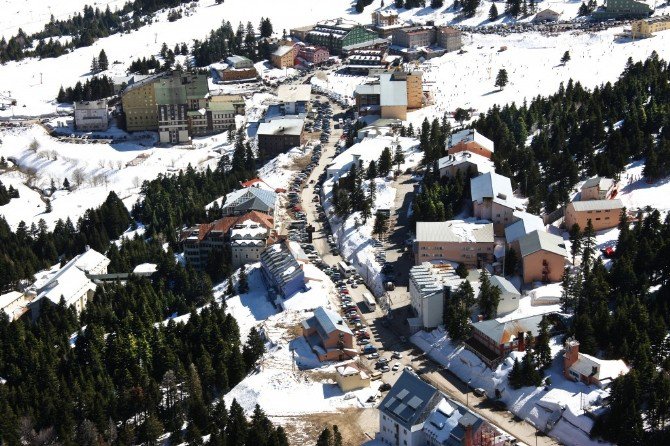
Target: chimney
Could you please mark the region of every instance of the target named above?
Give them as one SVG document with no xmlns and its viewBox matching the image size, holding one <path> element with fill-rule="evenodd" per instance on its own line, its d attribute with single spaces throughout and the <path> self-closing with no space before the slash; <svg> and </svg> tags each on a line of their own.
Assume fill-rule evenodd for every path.
<svg viewBox="0 0 670 446">
<path fill-rule="evenodd" d="M 465 446 L 473 446 L 474 442 L 473 443 L 473 438 L 472 425 L 467 425 L 465 428 Z"/>
<path fill-rule="evenodd" d="M 569 370 L 572 365 L 578 361 L 579 357 L 579 342 L 571 337 L 566 340 L 565 347 L 564 360 L 563 371 L 566 378 L 572 379 L 569 374 Z"/>
</svg>

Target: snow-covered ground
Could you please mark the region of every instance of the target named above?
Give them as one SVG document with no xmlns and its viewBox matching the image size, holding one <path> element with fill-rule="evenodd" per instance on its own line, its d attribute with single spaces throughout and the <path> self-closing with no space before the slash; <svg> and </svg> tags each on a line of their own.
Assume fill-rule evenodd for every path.
<svg viewBox="0 0 670 446">
<path fill-rule="evenodd" d="M 250 329 L 257 326 L 266 337 L 268 352 L 264 355 L 259 367 L 223 397 L 228 405 L 235 398 L 249 415 L 258 403 L 268 415 L 282 418 L 322 412 L 332 412 L 343 407 L 372 407 L 365 401 L 377 392 L 379 382 L 368 388 L 346 394 L 340 391 L 336 383 L 330 378 L 335 371 L 334 364 L 320 362 L 300 333 L 300 323 L 312 315 L 312 309 L 322 305 L 338 311 L 330 302 L 330 297 L 335 295 L 334 285 L 327 275 L 312 265 L 304 265 L 308 282 L 304 291 L 297 293 L 283 302 L 286 311 L 279 311 L 268 301 L 268 292 L 257 263 L 248 267 L 249 293 L 226 298 L 227 311 L 234 316 L 239 325 L 242 341 L 245 341 Z M 226 281 L 215 288 L 215 296 L 221 298 L 227 286 Z"/>
<path fill-rule="evenodd" d="M 341 255 L 356 268 L 358 272 L 365 281 L 369 289 L 377 296 L 383 293 L 381 266 L 375 258 L 376 249 L 373 245 L 373 238 L 372 234 L 375 212 L 380 209 L 388 209 L 393 213 L 396 190 L 393 186 L 393 180 L 388 178 L 375 178 L 376 196 L 373 204 L 372 217 L 364 223 L 360 212 L 355 212 L 343 220 L 335 215 L 332 202 L 333 179 L 329 179 L 324 182 L 322 192 L 324 209 L 329 219 L 333 234 L 339 246 Z M 405 156 L 405 161 L 400 167 L 401 172 L 417 165 L 421 159 L 421 153 L 418 147 L 418 141 L 411 138 L 400 138 L 398 141 L 402 148 Z M 382 142 L 381 146 L 383 150 L 385 140 L 391 145 L 390 137 L 380 137 L 376 139 Z M 362 187 L 368 196 L 370 180 L 365 180 Z M 349 169 L 348 165 L 344 165 L 343 169 L 334 178 L 344 175 Z M 338 156 L 346 156 L 348 151 L 356 151 L 356 144 Z M 374 144 L 366 144 L 370 142 L 367 138 L 362 144 L 373 149 Z M 368 159 L 363 167 L 367 168 L 370 159 L 362 155 L 361 159 Z"/>
<path fill-rule="evenodd" d="M 501 393 L 501 397 L 510 411 L 544 431 L 552 414 L 564 408 L 561 419 L 547 434 L 564 444 L 585 446 L 607 444 L 590 438 L 588 434 L 593 426 L 593 420 L 587 416 L 584 410 L 590 406 L 599 406 L 608 395 L 607 391 L 583 384 L 570 381 L 564 378 L 562 372 L 562 347 L 558 342 L 556 337 L 552 339 L 551 347 L 554 360 L 551 366 L 544 374 L 551 379 L 551 384 L 546 391 L 544 387 L 526 387 L 515 390 L 508 383 L 507 376 L 511 369 L 515 358 L 521 358 L 523 353 L 513 352 L 494 370 L 489 369 L 477 356 L 463 347 L 454 346 L 444 331 L 439 328 L 429 333 L 422 331 L 412 336 L 411 341 L 436 361 L 451 371 L 464 381 L 469 381 L 472 388 L 479 387 L 485 389 L 488 395 L 494 395 L 497 389 Z"/>
<path fill-rule="evenodd" d="M 0 213 L 14 229 L 22 219 L 29 225 L 43 218 L 50 227 L 59 219 L 71 218 L 75 222 L 87 209 L 99 206 L 111 191 L 115 191 L 129 208 L 138 199 L 139 188 L 143 181 L 153 179 L 160 173 L 176 172 L 180 169 L 184 169 L 190 164 L 196 168 L 215 167 L 219 154 L 212 149 L 188 150 L 175 147 L 168 148 L 148 147 L 133 141 L 116 143 L 76 144 L 61 141 L 51 137 L 39 125 L 28 128 L 3 129 L 0 133 L 0 155 L 15 160 L 20 169 L 9 171 L 0 175 L 0 181 L 7 186 L 11 185 L 19 191 L 20 198 L 11 200 L 9 204 L 0 207 Z M 46 205 L 39 192 L 29 187 L 45 190 L 49 188 L 52 180 L 58 189 L 51 197 L 52 213 L 45 213 Z M 72 190 L 61 189 L 63 182 L 67 178 Z M 29 148 L 35 139 L 40 146 L 35 152 Z M 81 179 L 81 184 L 77 184 L 76 178 Z"/>
</svg>

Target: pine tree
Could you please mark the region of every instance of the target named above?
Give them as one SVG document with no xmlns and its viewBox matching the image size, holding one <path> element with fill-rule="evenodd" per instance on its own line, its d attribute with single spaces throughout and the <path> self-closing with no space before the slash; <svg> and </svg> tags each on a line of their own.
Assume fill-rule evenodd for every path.
<svg viewBox="0 0 670 446">
<path fill-rule="evenodd" d="M 65 178 L 63 182 L 63 187 L 64 189 L 69 191 L 70 189 L 70 184 L 67 178 Z"/>
<path fill-rule="evenodd" d="M 500 69 L 496 77 L 495 85 L 493 86 L 499 87 L 500 91 L 507 85 L 508 81 L 508 75 L 506 70 L 504 69 Z"/>
<path fill-rule="evenodd" d="M 95 57 L 93 57 L 91 64 L 91 69 L 90 67 L 91 73 L 97 73 L 100 71 L 98 59 Z"/>
<path fill-rule="evenodd" d="M 380 176 L 385 177 L 391 171 L 392 165 L 392 157 L 390 149 L 386 146 L 383 150 L 379 160 L 378 169 Z"/>
<path fill-rule="evenodd" d="M 550 342 L 549 325 L 547 318 L 543 317 L 539 325 L 540 328 L 537 340 L 534 348 L 537 362 L 541 369 L 547 369 L 551 365 L 552 359 L 551 351 L 549 343 Z"/>
<path fill-rule="evenodd" d="M 331 431 L 327 426 L 321 433 L 318 438 L 316 444 L 316 446 L 333 446 L 333 440 Z"/>
<path fill-rule="evenodd" d="M 501 295 L 501 289 L 491 284 L 489 275 L 485 269 L 483 269 L 480 275 L 480 284 L 479 305 L 480 311 L 486 320 L 494 318 L 497 313 L 497 309 Z"/>
<path fill-rule="evenodd" d="M 574 223 L 569 232 L 569 238 L 571 247 L 572 262 L 574 266 L 576 260 L 576 256 L 581 252 L 582 244 L 582 237 L 580 228 L 578 224 Z"/>
<path fill-rule="evenodd" d="M 239 271 L 237 287 L 237 292 L 240 294 L 248 293 L 249 291 L 249 287 L 247 274 L 245 268 L 244 264 L 240 269 Z"/>
<path fill-rule="evenodd" d="M 98 67 L 99 71 L 105 71 L 108 69 L 109 65 L 108 59 L 104 49 L 102 49 L 99 54 L 98 59 Z"/>
<path fill-rule="evenodd" d="M 566 50 L 562 57 L 560 61 L 562 65 L 566 65 L 567 62 L 570 61 L 571 57 L 569 51 Z"/>
<path fill-rule="evenodd" d="M 395 149 L 393 160 L 393 162 L 396 166 L 398 171 L 400 170 L 400 165 L 405 162 L 405 157 L 402 148 L 400 144 L 398 144 Z"/>
<path fill-rule="evenodd" d="M 444 5 L 444 0 L 431 0 L 430 7 L 433 9 L 438 9 L 443 7 Z"/>
<path fill-rule="evenodd" d="M 495 3 L 492 3 L 490 8 L 488 17 L 489 21 L 493 21 L 497 20 L 499 14 Z"/>
<path fill-rule="evenodd" d="M 52 204 L 50 199 L 46 199 L 45 202 L 46 202 L 46 206 L 45 213 L 51 213 L 52 211 Z"/>
</svg>

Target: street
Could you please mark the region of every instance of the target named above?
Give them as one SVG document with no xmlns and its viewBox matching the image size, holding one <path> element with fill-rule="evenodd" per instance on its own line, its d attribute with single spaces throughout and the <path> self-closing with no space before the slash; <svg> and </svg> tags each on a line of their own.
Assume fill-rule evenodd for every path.
<svg viewBox="0 0 670 446">
<path fill-rule="evenodd" d="M 536 434 L 536 429 L 526 421 L 517 419 L 507 410 L 494 410 L 484 398 L 476 397 L 466 383 L 433 361 L 407 341 L 409 335 L 406 319 L 410 314 L 408 286 L 409 271 L 413 264 L 411 250 L 405 243 L 409 236 L 410 220 L 408 216 L 417 183 L 412 174 L 400 174 L 394 184 L 397 191 L 388 236 L 383 242 L 388 262 L 394 266 L 396 288 L 388 293 L 391 300 L 392 317 L 388 319 L 378 304 L 373 312 L 364 304 L 363 293 L 371 293 L 365 285 L 348 286 L 348 292 L 358 307 L 362 320 L 369 329 L 371 344 L 378 348 L 380 357 L 388 358 L 390 367 L 399 362 L 399 370 L 383 373 L 382 381 L 393 386 L 405 367 L 410 367 L 425 380 L 458 402 L 464 404 L 494 425 L 523 443 L 547 446 L 559 444 L 549 437 Z M 328 223 L 319 221 L 314 189 L 319 183 L 319 178 L 335 156 L 335 145 L 342 135 L 342 129 L 333 129 L 329 142 L 322 144 L 322 157 L 307 179 L 306 185 L 301 194 L 302 207 L 306 215 L 307 221 L 315 230 L 312 235 L 312 243 L 324 262 L 331 266 L 336 265 L 343 258 L 332 254 L 323 225 Z M 360 362 L 374 372 L 376 360 L 360 356 Z M 344 111 L 339 105 L 331 101 L 334 116 Z M 391 359 L 393 352 L 399 353 L 401 359 Z M 313 95 L 312 100 L 322 100 L 326 97 Z M 340 301 L 332 302 L 339 308 Z"/>
</svg>

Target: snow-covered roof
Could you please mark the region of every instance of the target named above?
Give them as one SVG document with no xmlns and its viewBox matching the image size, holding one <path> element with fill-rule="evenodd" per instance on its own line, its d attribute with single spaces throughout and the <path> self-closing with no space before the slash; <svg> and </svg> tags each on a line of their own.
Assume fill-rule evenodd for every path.
<svg viewBox="0 0 670 446">
<path fill-rule="evenodd" d="M 40 286 L 37 287 L 38 294 L 36 300 L 46 298 L 55 304 L 58 304 L 62 297 L 68 307 L 83 295 L 89 291 L 95 291 L 96 286 L 86 275 L 81 269 L 77 268 L 73 260 L 40 282 Z"/>
<path fill-rule="evenodd" d="M 416 222 L 416 240 L 419 242 L 446 242 L 469 243 L 494 243 L 493 225 L 492 222 L 473 219 L 465 220 L 453 220 L 441 222 Z"/>
<path fill-rule="evenodd" d="M 573 207 L 575 211 L 580 212 L 596 210 L 608 210 L 623 209 L 623 202 L 619 199 L 613 199 L 611 200 L 596 200 L 576 201 L 569 204 Z"/>
<path fill-rule="evenodd" d="M 631 369 L 621 360 L 603 360 L 580 352 L 578 360 L 570 367 L 571 370 L 583 376 L 592 376 L 599 381 L 605 381 L 614 379 L 621 375 L 627 374 Z"/>
<path fill-rule="evenodd" d="M 481 155 L 468 151 L 457 152 L 457 153 L 448 155 L 439 159 L 438 162 L 438 166 L 440 170 L 448 167 L 455 166 L 466 163 L 476 164 L 478 173 L 482 174 L 494 171 L 495 169 L 493 161 Z"/>
<path fill-rule="evenodd" d="M 280 101 L 287 103 L 288 102 L 296 102 L 301 101 L 306 102 L 310 100 L 311 90 L 311 84 L 303 84 L 295 85 L 283 84 L 278 87 L 277 91 L 277 95 Z"/>
<path fill-rule="evenodd" d="M 258 128 L 257 135 L 287 135 L 298 136 L 302 134 L 304 125 L 304 121 L 300 119 L 287 118 L 289 119 L 280 119 L 261 123 Z"/>
<path fill-rule="evenodd" d="M 543 250 L 567 257 L 567 251 L 565 247 L 565 241 L 559 236 L 542 231 L 536 230 L 519 239 L 519 246 L 522 258 L 524 257 L 538 251 Z"/>
<path fill-rule="evenodd" d="M 449 147 L 462 143 L 468 144 L 466 143 L 474 142 L 486 149 L 492 153 L 494 152 L 494 143 L 489 139 L 478 132 L 474 129 L 466 129 L 452 134 L 449 138 Z"/>
<path fill-rule="evenodd" d="M 396 80 L 394 74 L 396 73 L 384 73 L 380 75 L 380 106 L 407 106 L 407 85 L 406 78 L 404 79 Z"/>
<path fill-rule="evenodd" d="M 144 263 L 136 266 L 133 271 L 134 274 L 148 274 L 155 273 L 157 270 L 157 264 L 153 263 Z"/>
<path fill-rule="evenodd" d="M 505 228 L 505 235 L 507 243 L 511 243 L 533 231 L 545 231 L 545 226 L 543 220 L 538 216 L 522 211 L 513 211 L 513 217 L 520 219 Z"/>
<path fill-rule="evenodd" d="M 614 180 L 609 178 L 601 177 L 595 177 L 589 179 L 585 181 L 581 188 L 582 190 L 594 187 L 598 187 L 599 191 L 606 191 L 610 189 L 614 184 Z"/>
<path fill-rule="evenodd" d="M 310 326 L 312 323 L 316 324 L 317 329 L 324 338 L 327 338 L 329 334 L 336 331 L 340 331 L 345 333 L 352 334 L 351 330 L 341 317 L 336 313 L 323 307 L 317 307 L 314 311 L 314 315 L 310 322 Z"/>
<path fill-rule="evenodd" d="M 367 379 L 369 378 L 368 374 L 364 371 L 360 369 L 353 363 L 350 363 L 335 367 L 338 374 L 344 377 L 348 376 L 359 375 L 363 379 Z"/>
<path fill-rule="evenodd" d="M 253 220 L 249 219 L 235 225 L 230 231 L 230 236 L 231 240 L 254 240 L 265 239 L 269 231 L 265 226 Z"/>
<path fill-rule="evenodd" d="M 501 276 L 495 275 L 490 276 L 490 284 L 497 287 L 504 293 L 509 293 L 517 295 L 521 295 L 517 289 L 510 281 L 505 278 Z"/>
<path fill-rule="evenodd" d="M 494 200 L 502 204 L 506 204 L 511 207 L 515 207 L 513 193 L 511 185 L 511 181 L 509 178 L 494 172 L 489 172 L 471 179 L 471 197 L 473 202 L 482 202 L 485 198 Z"/>
<path fill-rule="evenodd" d="M 107 257 L 93 249 L 89 249 L 82 254 L 77 256 L 73 260 L 75 266 L 85 272 L 93 273 L 94 274 L 108 266 L 110 261 Z"/>
<path fill-rule="evenodd" d="M 505 344 L 517 338 L 520 333 L 525 333 L 530 331 L 535 338 L 539 333 L 539 325 L 544 315 L 535 315 L 514 320 L 510 320 L 505 322 L 501 322 L 495 319 L 487 320 L 474 323 L 473 328 L 500 345 Z"/>
<path fill-rule="evenodd" d="M 380 94 L 381 90 L 380 84 L 376 83 L 374 84 L 361 84 L 355 87 L 355 95 L 376 95 Z"/>
<path fill-rule="evenodd" d="M 294 47 L 292 46 L 285 45 L 278 47 L 272 54 L 273 56 L 277 56 L 281 57 L 285 55 L 294 49 Z"/>
<path fill-rule="evenodd" d="M 266 211 L 274 210 L 277 196 L 275 192 L 255 187 L 248 187 L 231 192 L 226 197 L 225 203 L 222 207 L 222 211 L 233 206 L 236 211 L 245 210 L 253 210 Z"/>
</svg>

